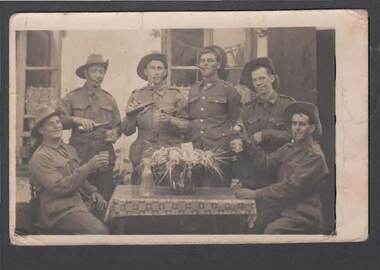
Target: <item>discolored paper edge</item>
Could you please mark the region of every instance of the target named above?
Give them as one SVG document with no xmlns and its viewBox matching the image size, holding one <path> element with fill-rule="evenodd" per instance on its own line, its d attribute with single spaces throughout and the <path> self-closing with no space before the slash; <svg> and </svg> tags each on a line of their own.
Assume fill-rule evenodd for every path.
<svg viewBox="0 0 380 270">
<path fill-rule="evenodd" d="M 10 208 L 10 235 L 11 243 L 17 245 L 110 245 L 183 244 L 229 244 L 274 243 L 323 242 L 353 242 L 366 240 L 368 236 L 368 42 L 368 13 L 364 10 L 309 10 L 305 11 L 212 12 L 162 12 L 136 13 L 39 13 L 17 14 L 12 16 L 10 22 L 10 65 L 9 114 L 10 132 L 9 136 Z M 111 30 L 175 28 L 252 28 L 256 27 L 316 27 L 320 29 L 335 29 L 336 41 L 336 235 L 176 235 L 156 235 L 72 236 L 23 236 L 15 235 L 16 192 L 16 150 L 16 78 L 15 31 L 22 30 Z"/>
</svg>

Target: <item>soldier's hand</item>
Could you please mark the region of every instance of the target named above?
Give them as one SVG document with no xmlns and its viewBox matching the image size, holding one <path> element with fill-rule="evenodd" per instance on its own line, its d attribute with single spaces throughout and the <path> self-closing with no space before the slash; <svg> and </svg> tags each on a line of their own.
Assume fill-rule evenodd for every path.
<svg viewBox="0 0 380 270">
<path fill-rule="evenodd" d="M 107 153 L 103 153 L 96 155 L 88 161 L 88 165 L 94 170 L 95 170 L 102 167 L 107 166 L 109 162 L 109 156 L 108 151 Z"/>
<path fill-rule="evenodd" d="M 242 129 L 240 125 L 236 125 L 232 128 L 234 129 L 232 130 L 234 134 L 238 134 L 242 132 Z"/>
<path fill-rule="evenodd" d="M 231 182 L 230 188 L 234 189 L 241 188 L 242 186 L 242 184 L 240 180 L 241 179 L 233 178 Z"/>
<path fill-rule="evenodd" d="M 74 123 L 79 126 L 85 131 L 92 131 L 96 123 L 95 122 L 95 121 L 89 119 L 77 117 L 74 118 Z"/>
<path fill-rule="evenodd" d="M 233 139 L 230 143 L 230 148 L 232 152 L 239 153 L 243 151 L 243 142 L 241 138 L 235 138 L 237 139 Z"/>
<path fill-rule="evenodd" d="M 244 188 L 243 188 L 236 190 L 234 193 L 236 198 L 241 199 L 256 199 L 256 192 L 253 190 L 248 189 Z"/>
<path fill-rule="evenodd" d="M 93 192 L 91 197 L 92 201 L 95 205 L 95 206 L 98 211 L 102 211 L 106 209 L 107 205 L 107 202 L 100 193 L 96 192 Z"/>
<path fill-rule="evenodd" d="M 133 99 L 129 101 L 127 105 L 127 111 L 131 110 L 135 108 L 141 104 L 138 100 L 134 99 Z"/>
<path fill-rule="evenodd" d="M 114 143 L 118 140 L 119 136 L 119 131 L 117 129 L 113 129 L 111 130 L 107 130 L 105 133 L 105 141 L 107 142 Z"/>
<path fill-rule="evenodd" d="M 262 132 L 260 131 L 261 132 L 256 132 L 253 136 L 253 138 L 256 143 L 256 144 L 260 144 L 261 143 L 263 139 Z"/>
</svg>

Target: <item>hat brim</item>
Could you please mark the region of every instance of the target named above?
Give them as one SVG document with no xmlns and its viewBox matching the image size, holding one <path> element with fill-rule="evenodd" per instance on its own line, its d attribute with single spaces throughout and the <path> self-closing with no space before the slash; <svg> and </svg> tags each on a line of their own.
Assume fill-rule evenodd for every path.
<svg viewBox="0 0 380 270">
<path fill-rule="evenodd" d="M 154 60 L 160 61 L 163 63 L 166 70 L 168 69 L 168 65 L 167 62 L 166 57 L 164 54 L 158 53 L 154 53 L 146 55 L 139 61 L 137 68 L 137 73 L 140 78 L 146 81 L 148 81 L 148 79 L 144 71 L 149 62 L 153 61 Z M 165 80 L 166 79 L 168 74 L 167 73 L 163 79 Z"/>
<path fill-rule="evenodd" d="M 61 112 L 58 110 L 54 110 L 54 111 L 40 119 L 39 120 L 39 121 L 35 123 L 31 130 L 31 136 L 35 137 L 39 135 L 39 134 L 38 130 L 42 123 L 47 119 L 51 117 L 56 115 L 59 116 L 61 115 Z"/>
<path fill-rule="evenodd" d="M 293 114 L 299 112 L 303 112 L 307 113 L 307 115 L 313 117 L 312 122 L 313 122 L 315 126 L 315 130 L 313 134 L 315 136 L 320 137 L 322 134 L 322 126 L 320 121 L 318 109 L 317 108 L 314 104 L 306 102 L 295 102 L 287 106 L 284 112 L 284 120 L 289 126 L 291 125 L 291 121 Z"/>
<path fill-rule="evenodd" d="M 93 65 L 99 65 L 103 66 L 107 71 L 108 68 L 109 60 L 104 61 L 106 62 L 97 62 L 83 65 L 77 68 L 76 73 L 77 76 L 83 79 L 86 79 L 84 71 L 89 67 Z"/>
</svg>

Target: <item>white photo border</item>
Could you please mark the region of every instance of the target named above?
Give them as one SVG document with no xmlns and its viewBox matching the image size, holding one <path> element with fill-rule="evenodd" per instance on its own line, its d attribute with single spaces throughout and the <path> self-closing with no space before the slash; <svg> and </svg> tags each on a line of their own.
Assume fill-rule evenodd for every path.
<svg viewBox="0 0 380 270">
<path fill-rule="evenodd" d="M 9 63 L 10 72 L 9 107 L 9 189 L 10 221 L 9 232 L 12 245 L 123 245 L 229 244 L 270 243 L 339 242 L 365 241 L 368 237 L 368 13 L 364 10 L 298 10 L 296 11 L 232 11 L 210 12 L 146 12 L 100 13 L 21 13 L 13 15 L 10 20 Z M 16 127 L 16 58 L 15 41 L 16 31 L 29 30 L 108 30 L 184 28 L 241 28 L 245 27 L 315 27 L 335 30 L 336 38 L 336 167 L 336 235 L 165 235 L 126 235 L 92 236 L 35 235 L 21 236 L 15 234 L 16 194 Z"/>
</svg>

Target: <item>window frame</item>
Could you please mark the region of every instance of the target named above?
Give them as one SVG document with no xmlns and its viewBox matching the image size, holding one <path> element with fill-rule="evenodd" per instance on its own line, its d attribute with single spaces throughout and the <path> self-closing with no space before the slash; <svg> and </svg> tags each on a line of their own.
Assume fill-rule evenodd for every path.
<svg viewBox="0 0 380 270">
<path fill-rule="evenodd" d="M 177 29 L 164 29 L 162 35 L 162 50 L 165 55 L 166 53 L 168 64 L 168 73 L 167 82 L 171 85 L 173 73 L 174 70 L 193 70 L 197 71 L 196 81 L 199 81 L 198 66 L 172 66 L 172 49 L 171 30 L 179 30 Z M 245 32 L 244 53 L 244 63 L 245 63 L 257 56 L 257 38 L 254 28 L 244 28 Z M 205 47 L 213 44 L 214 29 L 202 29 L 204 34 L 204 42 L 203 46 Z M 244 67 L 227 67 L 226 70 L 240 70 L 241 71 Z M 175 86 L 178 88 L 188 89 L 191 87 L 183 87 Z"/>
<path fill-rule="evenodd" d="M 19 169 L 24 169 L 27 165 L 25 162 L 28 150 L 25 144 L 26 141 L 31 140 L 31 136 L 28 121 L 33 121 L 35 116 L 25 113 L 27 92 L 28 88 L 26 84 L 26 78 L 27 72 L 39 71 L 49 73 L 50 79 L 49 87 L 39 87 L 42 89 L 49 89 L 56 92 L 55 94 L 58 98 L 60 96 L 61 80 L 61 64 L 62 42 L 65 32 L 63 31 L 49 31 L 51 36 L 50 40 L 51 44 L 49 45 L 50 63 L 46 66 L 27 66 L 27 59 L 28 31 L 18 31 L 16 34 L 16 78 L 17 96 L 16 101 L 17 105 L 16 112 L 16 164 Z"/>
</svg>

